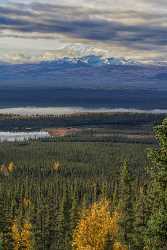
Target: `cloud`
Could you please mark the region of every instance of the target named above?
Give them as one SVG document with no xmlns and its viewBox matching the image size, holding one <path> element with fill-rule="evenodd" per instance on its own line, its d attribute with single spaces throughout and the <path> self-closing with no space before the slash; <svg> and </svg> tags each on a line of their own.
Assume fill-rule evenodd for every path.
<svg viewBox="0 0 167 250">
<path fill-rule="evenodd" d="M 49 5 L 45 6 L 41 5 L 33 5 L 32 12 L 25 11 L 13 10 L 9 9 L 8 13 L 6 8 L 5 11 L 6 14 L 0 15 L 0 26 L 2 30 L 7 29 L 20 32 L 33 33 L 48 33 L 53 34 L 58 33 L 66 35 L 72 37 L 105 42 L 111 41 L 112 42 L 129 46 L 148 49 L 152 46 L 166 46 L 167 40 L 167 29 L 161 25 L 152 25 L 144 24 L 129 24 L 125 22 L 120 22 L 113 20 L 107 20 L 94 17 L 98 13 L 90 12 L 86 13 L 78 9 L 70 8 L 66 8 L 58 6 L 53 6 Z M 126 12 L 118 14 L 118 15 L 123 17 L 132 15 L 134 16 L 138 14 L 135 12 L 132 13 Z M 140 18 L 150 20 L 154 19 L 153 15 L 150 16 L 142 13 Z M 43 16 L 38 13 L 33 13 L 34 9 L 42 12 L 44 8 L 45 15 Z M 75 18 L 75 16 L 79 16 L 79 18 Z M 155 18 L 158 18 L 156 14 Z M 15 15 L 14 17 L 11 15 Z"/>
<path fill-rule="evenodd" d="M 17 39 L 19 44 L 23 39 L 28 40 L 35 38 L 46 43 L 45 50 L 48 42 L 48 49 L 50 44 L 49 40 L 57 41 L 57 43 L 63 42 L 64 44 L 71 43 L 75 44 L 80 43 L 89 45 L 92 44 L 98 49 L 100 47 L 111 51 L 111 48 L 116 47 L 127 51 L 136 54 L 143 53 L 143 58 L 150 55 L 150 53 L 165 57 L 167 54 L 166 43 L 167 45 L 167 17 L 164 6 L 167 5 L 166 1 L 160 0 L 159 2 L 152 0 L 148 0 L 147 3 L 142 0 L 137 2 L 133 0 L 124 1 L 120 0 L 115 1 L 111 0 L 93 0 L 88 2 L 87 0 L 66 0 L 62 1 L 60 6 L 59 1 L 47 1 L 43 0 L 34 2 L 29 0 L 23 2 L 14 0 L 0 6 L 0 39 L 1 37 L 0 46 L 1 49 L 6 37 L 9 40 L 8 45 L 12 50 L 12 46 L 11 38 Z M 24 42 L 20 47 L 24 50 Z"/>
</svg>

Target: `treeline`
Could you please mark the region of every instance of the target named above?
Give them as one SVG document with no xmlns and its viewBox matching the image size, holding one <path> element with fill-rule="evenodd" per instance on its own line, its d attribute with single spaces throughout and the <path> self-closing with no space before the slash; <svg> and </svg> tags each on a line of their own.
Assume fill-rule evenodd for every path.
<svg viewBox="0 0 167 250">
<path fill-rule="evenodd" d="M 143 144 L 125 144 L 70 142 L 46 142 L 34 141 L 29 144 L 3 143 L 0 148 L 1 169 L 0 178 L 0 235 L 2 248 L 8 250 L 32 249 L 37 250 L 73 250 L 127 250 L 167 250 L 167 244 L 167 160 L 167 119 L 155 129 L 155 133 L 159 147 L 150 149 L 146 159 L 146 152 L 147 146 Z"/>
<path fill-rule="evenodd" d="M 135 127 L 143 127 L 144 130 L 151 130 L 154 125 L 161 123 L 165 116 L 164 114 L 138 113 L 87 113 L 83 114 L 79 112 L 78 114 L 68 115 L 48 115 L 24 116 L 8 114 L 4 115 L 0 113 L 0 130 L 11 131 L 18 131 L 22 130 L 25 131 L 25 129 L 32 130 L 39 130 L 44 128 L 69 127 L 81 127 L 102 126 L 109 125 L 116 128 L 126 128 L 128 127 L 132 129 Z"/>
</svg>

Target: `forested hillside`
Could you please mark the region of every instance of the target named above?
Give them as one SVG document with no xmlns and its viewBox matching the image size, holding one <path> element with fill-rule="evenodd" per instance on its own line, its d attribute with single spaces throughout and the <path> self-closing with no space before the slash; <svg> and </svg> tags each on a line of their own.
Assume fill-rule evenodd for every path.
<svg viewBox="0 0 167 250">
<path fill-rule="evenodd" d="M 155 129 L 156 144 L 134 143 L 128 141 L 123 143 L 111 141 L 80 141 L 69 137 L 51 141 L 39 140 L 17 143 L 9 143 L 5 142 L 0 144 L 0 243 L 2 249 L 9 250 L 31 249 L 36 250 L 112 250 L 167 250 L 167 244 L 167 168 L 167 119 Z"/>
</svg>

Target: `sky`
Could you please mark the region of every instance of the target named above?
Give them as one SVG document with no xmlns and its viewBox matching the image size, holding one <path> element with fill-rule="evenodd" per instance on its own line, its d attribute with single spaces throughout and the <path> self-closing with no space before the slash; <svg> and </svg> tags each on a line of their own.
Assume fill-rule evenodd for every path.
<svg viewBox="0 0 167 250">
<path fill-rule="evenodd" d="M 53 60 L 57 58 L 70 57 L 80 57 L 93 54 L 105 57 L 121 57 L 147 63 L 167 63 L 167 0 L 60 0 L 0 0 L 0 61 L 13 63 L 34 62 L 45 60 Z"/>
</svg>

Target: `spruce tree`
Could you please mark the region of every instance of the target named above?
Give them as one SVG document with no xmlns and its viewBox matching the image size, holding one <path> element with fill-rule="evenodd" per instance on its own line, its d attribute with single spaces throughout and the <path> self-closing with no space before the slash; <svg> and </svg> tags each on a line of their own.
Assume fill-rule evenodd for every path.
<svg viewBox="0 0 167 250">
<path fill-rule="evenodd" d="M 144 237 L 148 213 L 147 212 L 146 191 L 146 187 L 145 185 L 140 187 L 138 193 L 137 192 L 137 197 L 135 202 L 134 217 L 134 250 L 140 250 L 144 249 Z"/>
<path fill-rule="evenodd" d="M 133 249 L 133 242 L 134 224 L 134 220 L 133 201 L 133 178 L 127 162 L 126 160 L 123 165 L 121 176 L 120 198 L 119 201 L 119 208 L 121 212 L 120 227 L 120 233 L 121 241 L 128 246 L 129 249 Z"/>
<path fill-rule="evenodd" d="M 151 162 L 151 167 L 149 167 L 148 172 L 150 176 L 150 186 L 148 196 L 149 201 L 149 196 L 153 197 L 152 203 L 152 207 L 150 215 L 148 220 L 145 240 L 146 244 L 146 249 L 157 250 L 167 250 L 167 119 L 165 119 L 161 125 L 155 128 L 155 135 L 157 139 L 159 146 L 157 149 L 150 150 L 148 155 Z"/>
</svg>

